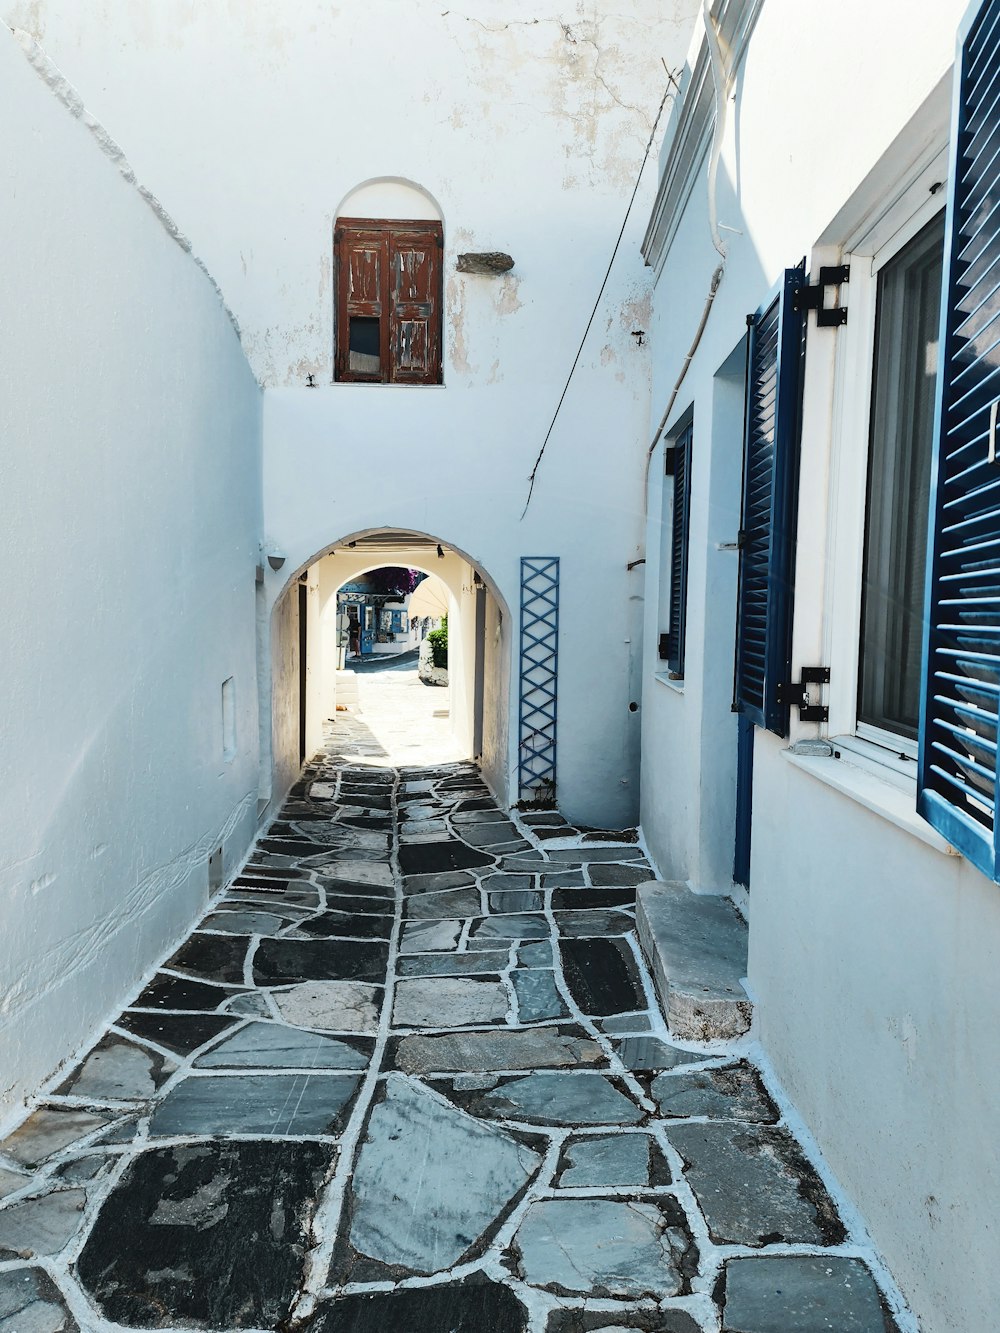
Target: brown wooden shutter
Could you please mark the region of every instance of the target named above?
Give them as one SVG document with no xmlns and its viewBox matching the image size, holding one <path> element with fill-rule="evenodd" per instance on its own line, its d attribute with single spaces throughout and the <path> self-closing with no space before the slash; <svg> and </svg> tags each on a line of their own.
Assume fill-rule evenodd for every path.
<svg viewBox="0 0 1000 1333">
<path fill-rule="evenodd" d="M 389 326 L 391 377 L 395 382 L 432 384 L 441 382 L 441 320 L 442 232 L 440 224 L 393 224 L 390 234 L 390 311 Z"/>
<path fill-rule="evenodd" d="M 389 267 L 389 247 L 386 231 L 378 224 L 351 221 L 337 225 L 337 269 L 338 297 L 337 320 L 337 380 L 383 382 L 389 378 L 389 325 L 386 299 Z"/>
</svg>

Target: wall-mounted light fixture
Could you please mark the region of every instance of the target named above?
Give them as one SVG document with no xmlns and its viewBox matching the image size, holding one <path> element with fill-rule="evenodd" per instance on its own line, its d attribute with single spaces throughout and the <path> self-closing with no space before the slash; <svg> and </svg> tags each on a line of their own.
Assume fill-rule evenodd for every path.
<svg viewBox="0 0 1000 1333">
<path fill-rule="evenodd" d="M 266 555 L 267 561 L 272 571 L 277 571 L 281 569 L 287 558 L 285 553 L 279 548 L 273 546 L 266 549 Z"/>
</svg>

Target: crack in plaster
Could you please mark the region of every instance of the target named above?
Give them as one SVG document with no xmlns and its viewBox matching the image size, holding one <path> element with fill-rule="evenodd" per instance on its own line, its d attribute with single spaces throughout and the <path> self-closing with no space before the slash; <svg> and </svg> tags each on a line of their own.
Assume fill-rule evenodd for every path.
<svg viewBox="0 0 1000 1333">
<path fill-rule="evenodd" d="M 123 930 L 139 921 L 155 902 L 181 887 L 196 867 L 203 866 L 212 848 L 222 845 L 255 804 L 256 796 L 252 792 L 237 804 L 221 829 L 212 835 L 205 835 L 166 863 L 151 870 L 125 893 L 112 916 L 104 916 L 65 938 L 37 957 L 31 970 L 7 988 L 0 998 L 0 1031 L 23 1018 L 26 1012 L 63 986 L 68 980 L 93 963 L 103 948 Z"/>
<path fill-rule="evenodd" d="M 225 313 L 242 345 L 242 336 L 238 320 L 226 300 L 219 285 L 202 259 L 194 252 L 191 240 L 186 236 L 158 198 L 138 180 L 123 149 L 104 127 L 87 109 L 80 94 L 59 69 L 31 34 L 24 29 L 4 24 L 17 42 L 29 63 L 47 87 L 75 118 L 79 119 L 91 133 L 101 151 L 116 168 L 126 183 L 133 186 L 155 215 L 170 238 L 189 255 L 211 284 Z"/>
</svg>

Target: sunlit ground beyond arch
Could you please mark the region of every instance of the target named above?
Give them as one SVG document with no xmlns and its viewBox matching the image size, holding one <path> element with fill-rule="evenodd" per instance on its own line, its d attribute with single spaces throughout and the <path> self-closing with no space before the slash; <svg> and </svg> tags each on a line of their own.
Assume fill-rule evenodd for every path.
<svg viewBox="0 0 1000 1333">
<path fill-rule="evenodd" d="M 337 676 L 337 710 L 335 718 L 326 724 L 324 739 L 333 752 L 355 762 L 394 767 L 418 764 L 436 765 L 465 759 L 450 726 L 448 688 L 425 685 L 417 676 L 417 654 L 410 652 L 399 657 L 377 658 L 360 663 L 350 662 Z"/>
</svg>

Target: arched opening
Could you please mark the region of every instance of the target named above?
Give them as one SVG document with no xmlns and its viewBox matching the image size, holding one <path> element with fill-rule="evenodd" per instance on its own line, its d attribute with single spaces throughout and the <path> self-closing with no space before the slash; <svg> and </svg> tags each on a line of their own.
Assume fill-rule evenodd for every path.
<svg viewBox="0 0 1000 1333">
<path fill-rule="evenodd" d="M 262 718 L 262 749 L 269 742 L 270 799 L 280 800 L 296 779 L 302 762 L 330 743 L 357 754 L 358 761 L 395 766 L 474 759 L 502 803 L 507 799 L 510 762 L 508 713 L 512 624 L 507 604 L 494 580 L 465 553 L 430 534 L 379 528 L 345 536 L 320 551 L 290 576 L 270 612 L 270 715 Z M 447 611 L 447 684 L 422 683 L 418 675 L 418 657 L 436 607 Z M 412 592 L 372 586 L 371 572 L 387 569 L 414 570 L 423 576 Z M 410 596 L 418 613 L 410 615 Z"/>
</svg>

